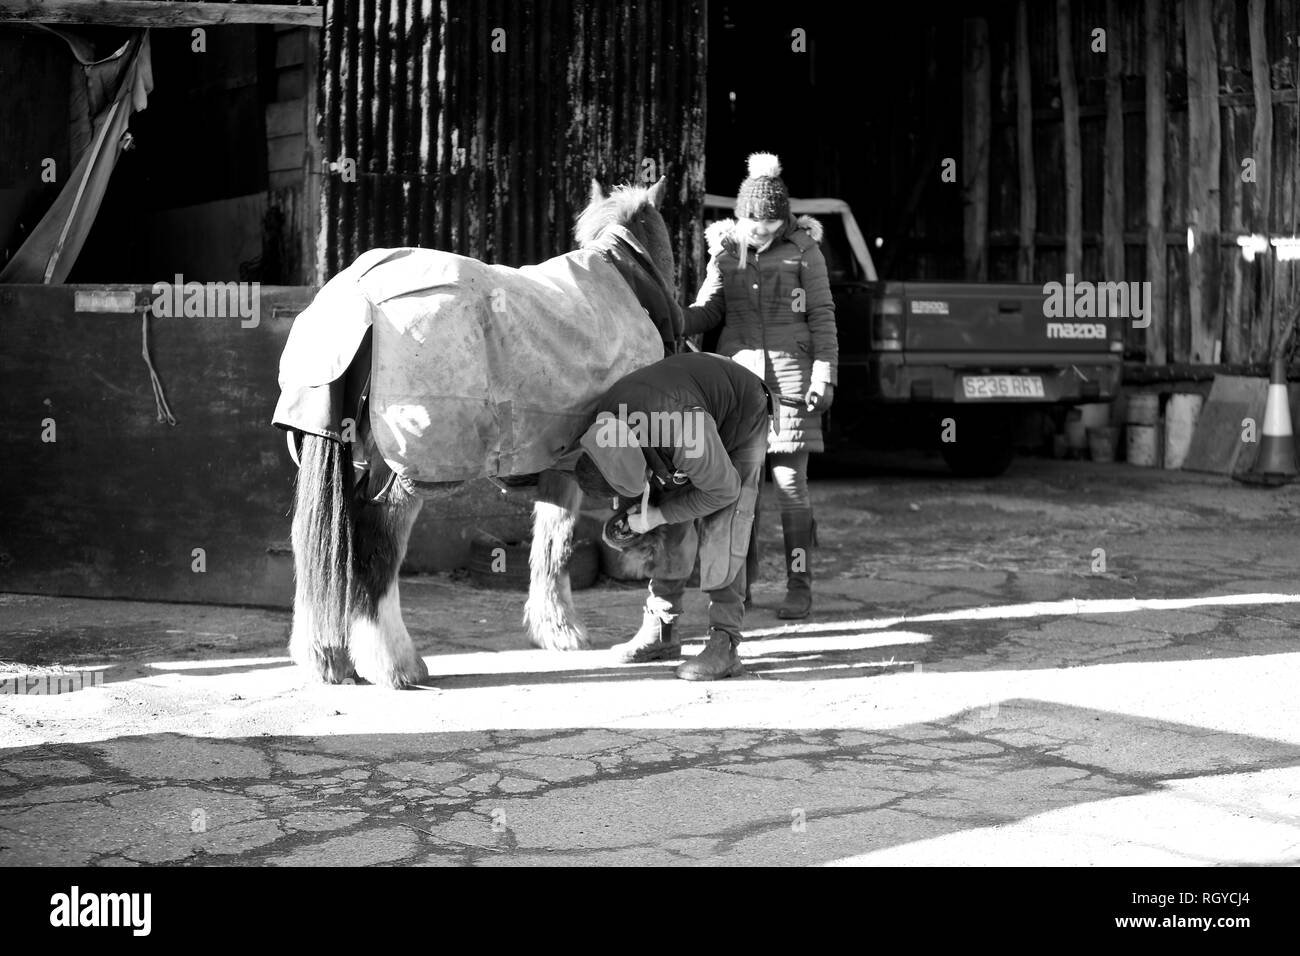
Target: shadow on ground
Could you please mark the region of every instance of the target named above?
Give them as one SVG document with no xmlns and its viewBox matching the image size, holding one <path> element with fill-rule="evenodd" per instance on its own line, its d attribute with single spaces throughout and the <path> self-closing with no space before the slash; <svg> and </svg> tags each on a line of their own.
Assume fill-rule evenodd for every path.
<svg viewBox="0 0 1300 956">
<path fill-rule="evenodd" d="M 973 840 L 995 828 L 1003 847 L 1023 828 L 1023 853 L 1031 854 L 1041 828 L 1074 830 L 1054 852 L 1060 860 L 1114 858 L 1123 850 L 1168 862 L 1295 862 L 1298 818 L 1282 797 L 1296 785 L 1300 746 L 1095 710 L 1013 699 L 932 722 L 881 730 L 663 729 L 499 730 L 446 733 L 211 739 L 172 734 L 120 737 L 91 744 L 38 746 L 4 751 L 0 785 L 0 865 L 89 864 L 253 865 L 816 864 L 907 852 L 933 853 L 936 841 Z M 1172 810 L 1198 817 L 1199 837 L 1169 831 Z M 1108 822 L 1104 847 L 1081 821 Z M 1250 791 L 1256 812 L 1243 817 L 1241 791 Z"/>
</svg>

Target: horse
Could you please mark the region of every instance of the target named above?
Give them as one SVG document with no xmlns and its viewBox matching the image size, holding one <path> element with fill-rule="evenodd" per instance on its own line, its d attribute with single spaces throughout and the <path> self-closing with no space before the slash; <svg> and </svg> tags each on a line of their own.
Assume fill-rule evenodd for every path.
<svg viewBox="0 0 1300 956">
<path fill-rule="evenodd" d="M 582 494 L 571 472 L 578 439 L 593 417 L 597 400 L 616 379 L 677 349 L 684 323 L 675 292 L 675 262 L 662 210 L 667 187 L 663 178 L 652 186 L 618 186 L 607 193 L 593 179 L 589 204 L 575 222 L 576 251 L 516 270 L 430 249 L 369 250 L 328 282 L 295 321 L 280 361 L 281 397 L 272 423 L 285 431 L 297 466 L 291 534 L 296 578 L 289 655 L 311 675 L 335 685 L 356 678 L 393 689 L 417 685 L 429 676 L 403 622 L 397 581 L 413 524 L 425 500 L 448 495 L 477 477 L 519 484 L 536 474 L 529 590 L 523 617 L 531 644 L 547 650 L 589 648 L 589 638 L 572 601 L 566 568 Z"/>
</svg>

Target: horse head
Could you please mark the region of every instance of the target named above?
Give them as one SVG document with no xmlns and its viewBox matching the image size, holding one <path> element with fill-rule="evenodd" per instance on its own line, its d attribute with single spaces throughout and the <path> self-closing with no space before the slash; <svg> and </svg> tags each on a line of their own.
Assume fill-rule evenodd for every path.
<svg viewBox="0 0 1300 956">
<path fill-rule="evenodd" d="M 598 181 L 592 180 L 589 204 L 579 216 L 575 226 L 575 237 L 581 247 L 602 245 L 607 240 L 611 230 L 626 231 L 643 248 L 646 259 L 645 266 L 654 273 L 662 293 L 661 308 L 655 311 L 672 316 L 662 322 L 667 344 L 680 335 L 682 322 L 676 289 L 676 265 L 668 228 L 661 213 L 667 194 L 667 183 L 665 176 L 651 186 L 618 185 L 606 193 Z M 666 327 L 671 324 L 674 328 L 670 335 Z"/>
</svg>

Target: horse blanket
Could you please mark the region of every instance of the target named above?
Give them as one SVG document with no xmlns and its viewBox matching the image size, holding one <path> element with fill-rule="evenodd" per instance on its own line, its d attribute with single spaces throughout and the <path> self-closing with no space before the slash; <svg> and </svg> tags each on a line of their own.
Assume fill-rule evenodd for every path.
<svg viewBox="0 0 1300 956">
<path fill-rule="evenodd" d="M 281 395 L 273 424 L 338 439 L 357 390 L 354 361 L 371 330 L 369 425 L 377 449 L 394 472 L 411 482 L 434 483 L 534 473 L 550 467 L 590 423 L 598 398 L 622 376 L 664 357 L 664 338 L 622 270 L 607 250 L 585 249 L 516 270 L 433 249 L 373 249 L 327 283 L 293 325 L 280 364 Z"/>
</svg>

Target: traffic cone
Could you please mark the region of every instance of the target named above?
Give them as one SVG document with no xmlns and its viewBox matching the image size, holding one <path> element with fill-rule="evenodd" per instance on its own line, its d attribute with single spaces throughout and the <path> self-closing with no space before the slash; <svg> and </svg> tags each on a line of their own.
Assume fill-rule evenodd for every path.
<svg viewBox="0 0 1300 956">
<path fill-rule="evenodd" d="M 1294 482 L 1297 477 L 1296 453 L 1289 404 L 1287 381 L 1287 357 L 1289 353 L 1285 341 L 1275 357 L 1272 365 L 1259 451 L 1256 461 L 1249 471 L 1232 476 L 1238 480 L 1256 486 L 1276 487 Z"/>
</svg>

